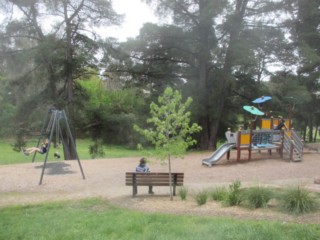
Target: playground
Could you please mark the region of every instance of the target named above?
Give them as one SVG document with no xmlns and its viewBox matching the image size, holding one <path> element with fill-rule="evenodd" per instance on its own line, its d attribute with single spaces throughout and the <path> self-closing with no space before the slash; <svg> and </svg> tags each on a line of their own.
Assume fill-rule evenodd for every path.
<svg viewBox="0 0 320 240">
<path fill-rule="evenodd" d="M 132 188 L 125 185 L 125 172 L 134 170 L 140 158 L 121 158 L 88 160 L 82 161 L 83 168 L 87 179 L 82 178 L 77 161 L 48 162 L 45 171 L 42 185 L 38 184 L 43 163 L 40 162 L 0 166 L 0 206 L 34 204 L 43 202 L 65 200 L 74 200 L 87 198 L 102 197 L 120 206 L 141 211 L 183 214 L 197 214 L 211 216 L 224 216 L 237 218 L 254 219 L 277 220 L 288 222 L 304 222 L 320 224 L 319 213 L 303 215 L 298 217 L 274 212 L 267 209 L 250 210 L 234 207 L 225 208 L 212 201 L 199 207 L 191 196 L 187 201 L 181 201 L 177 195 L 172 202 L 169 196 L 169 187 L 154 187 L 155 195 L 147 195 L 148 188 L 140 187 L 136 198 L 132 198 Z M 320 161 L 317 151 L 305 149 L 303 162 L 294 162 L 280 158 L 278 154 L 270 156 L 267 151 L 253 152 L 250 161 L 246 160 L 236 161 L 236 150 L 232 150 L 230 160 L 224 157 L 214 166 L 210 168 L 201 165 L 201 160 L 211 154 L 211 152 L 195 153 L 190 153 L 183 158 L 172 160 L 172 170 L 185 173 L 185 180 L 184 184 L 190 191 L 195 192 L 199 190 L 211 188 L 222 185 L 227 186 L 235 180 L 240 179 L 242 186 L 250 186 L 260 184 L 265 186 L 280 187 L 287 187 L 301 185 L 312 191 L 320 192 L 320 184 L 314 184 L 314 179 L 319 177 Z M 167 171 L 168 166 L 153 160 L 148 165 L 152 171 Z M 243 155 L 247 154 L 245 150 Z"/>
<path fill-rule="evenodd" d="M 285 188 L 301 186 L 311 191 L 320 193 L 320 163 L 319 158 L 320 146 L 304 147 L 296 132 L 290 129 L 291 125 L 291 119 L 274 118 L 260 119 L 260 129 L 256 130 L 252 127 L 254 116 L 261 116 L 265 114 L 252 106 L 243 106 L 245 110 L 251 114 L 250 130 L 238 130 L 232 133 L 229 128 L 226 134 L 227 142 L 221 146 L 214 152 L 188 153 L 185 157 L 172 160 L 171 166 L 172 172 L 184 173 L 184 186 L 188 188 L 189 192 L 187 200 L 183 201 L 179 198 L 179 194 L 170 202 L 170 188 L 153 186 L 155 194 L 149 195 L 147 186 L 140 186 L 136 197 L 132 199 L 132 187 L 126 186 L 125 179 L 125 173 L 134 171 L 141 157 L 97 159 L 86 160 L 81 162 L 76 152 L 76 160 L 54 161 L 48 161 L 50 147 L 50 143 L 65 143 L 63 135 L 68 137 L 74 150 L 75 146 L 66 115 L 63 111 L 53 109 L 49 110 L 41 131 L 42 135 L 39 139 L 37 147 L 45 134 L 48 138 L 48 148 L 44 155 L 44 162 L 34 162 L 35 154 L 31 162 L 22 164 L 4 165 L 0 166 L 0 206 L 33 204 L 51 201 L 74 200 L 99 197 L 107 200 L 118 206 L 141 211 L 166 213 L 232 217 L 242 219 L 254 219 L 277 220 L 287 222 L 313 223 L 320 224 L 319 213 L 312 213 L 297 217 L 267 209 L 250 210 L 239 207 L 223 207 L 219 203 L 212 201 L 207 202 L 204 206 L 198 206 L 193 196 L 199 191 L 212 189 L 221 186 L 227 187 L 236 180 L 241 181 L 241 187 L 261 186 L 277 188 Z M 168 165 L 153 159 L 149 159 L 148 165 L 153 173 L 168 172 Z M 273 129 L 283 120 L 286 132 L 282 128 Z M 262 100 L 270 100 L 271 96 Z"/>
</svg>

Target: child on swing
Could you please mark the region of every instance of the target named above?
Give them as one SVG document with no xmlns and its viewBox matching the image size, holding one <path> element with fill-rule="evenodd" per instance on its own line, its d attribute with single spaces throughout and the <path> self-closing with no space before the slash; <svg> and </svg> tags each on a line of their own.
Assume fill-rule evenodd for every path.
<svg viewBox="0 0 320 240">
<path fill-rule="evenodd" d="M 47 137 L 43 143 L 40 148 L 37 147 L 33 147 L 25 149 L 21 148 L 22 152 L 27 156 L 28 156 L 32 153 L 37 152 L 41 154 L 45 154 L 48 150 L 49 140 L 48 141 Z"/>
</svg>

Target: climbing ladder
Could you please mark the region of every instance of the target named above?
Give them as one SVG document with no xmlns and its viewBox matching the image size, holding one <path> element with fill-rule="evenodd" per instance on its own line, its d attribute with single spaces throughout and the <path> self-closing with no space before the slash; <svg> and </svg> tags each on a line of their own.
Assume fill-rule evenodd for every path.
<svg viewBox="0 0 320 240">
<path fill-rule="evenodd" d="M 288 154 L 291 161 L 297 162 L 302 161 L 303 155 L 303 143 L 294 130 L 290 130 L 285 132 L 283 142 L 283 150 Z"/>
</svg>

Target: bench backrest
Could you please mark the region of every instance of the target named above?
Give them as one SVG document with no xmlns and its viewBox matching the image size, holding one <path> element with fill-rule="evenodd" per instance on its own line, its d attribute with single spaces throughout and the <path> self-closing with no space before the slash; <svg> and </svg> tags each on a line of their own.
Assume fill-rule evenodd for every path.
<svg viewBox="0 0 320 240">
<path fill-rule="evenodd" d="M 169 186 L 169 173 L 165 172 L 158 173 L 156 172 L 141 173 L 133 172 L 126 172 L 126 178 L 125 176 L 126 185 L 129 186 L 135 185 L 138 186 L 150 186 L 148 185 L 157 186 Z M 177 186 L 183 186 L 184 174 L 185 173 L 171 173 L 172 175 L 172 184 L 176 185 Z"/>
</svg>

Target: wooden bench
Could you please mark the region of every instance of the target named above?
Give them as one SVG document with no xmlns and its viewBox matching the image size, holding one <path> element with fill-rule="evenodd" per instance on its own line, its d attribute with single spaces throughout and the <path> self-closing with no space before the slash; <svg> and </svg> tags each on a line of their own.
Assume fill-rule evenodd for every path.
<svg viewBox="0 0 320 240">
<path fill-rule="evenodd" d="M 126 186 L 132 186 L 133 188 L 133 198 L 138 192 L 137 186 L 170 186 L 169 173 L 167 172 L 152 172 L 144 173 L 130 172 L 126 172 L 125 174 L 125 178 Z M 183 186 L 184 174 L 185 173 L 170 173 L 172 174 L 172 178 L 173 196 L 177 195 L 176 194 L 176 186 Z"/>
</svg>

